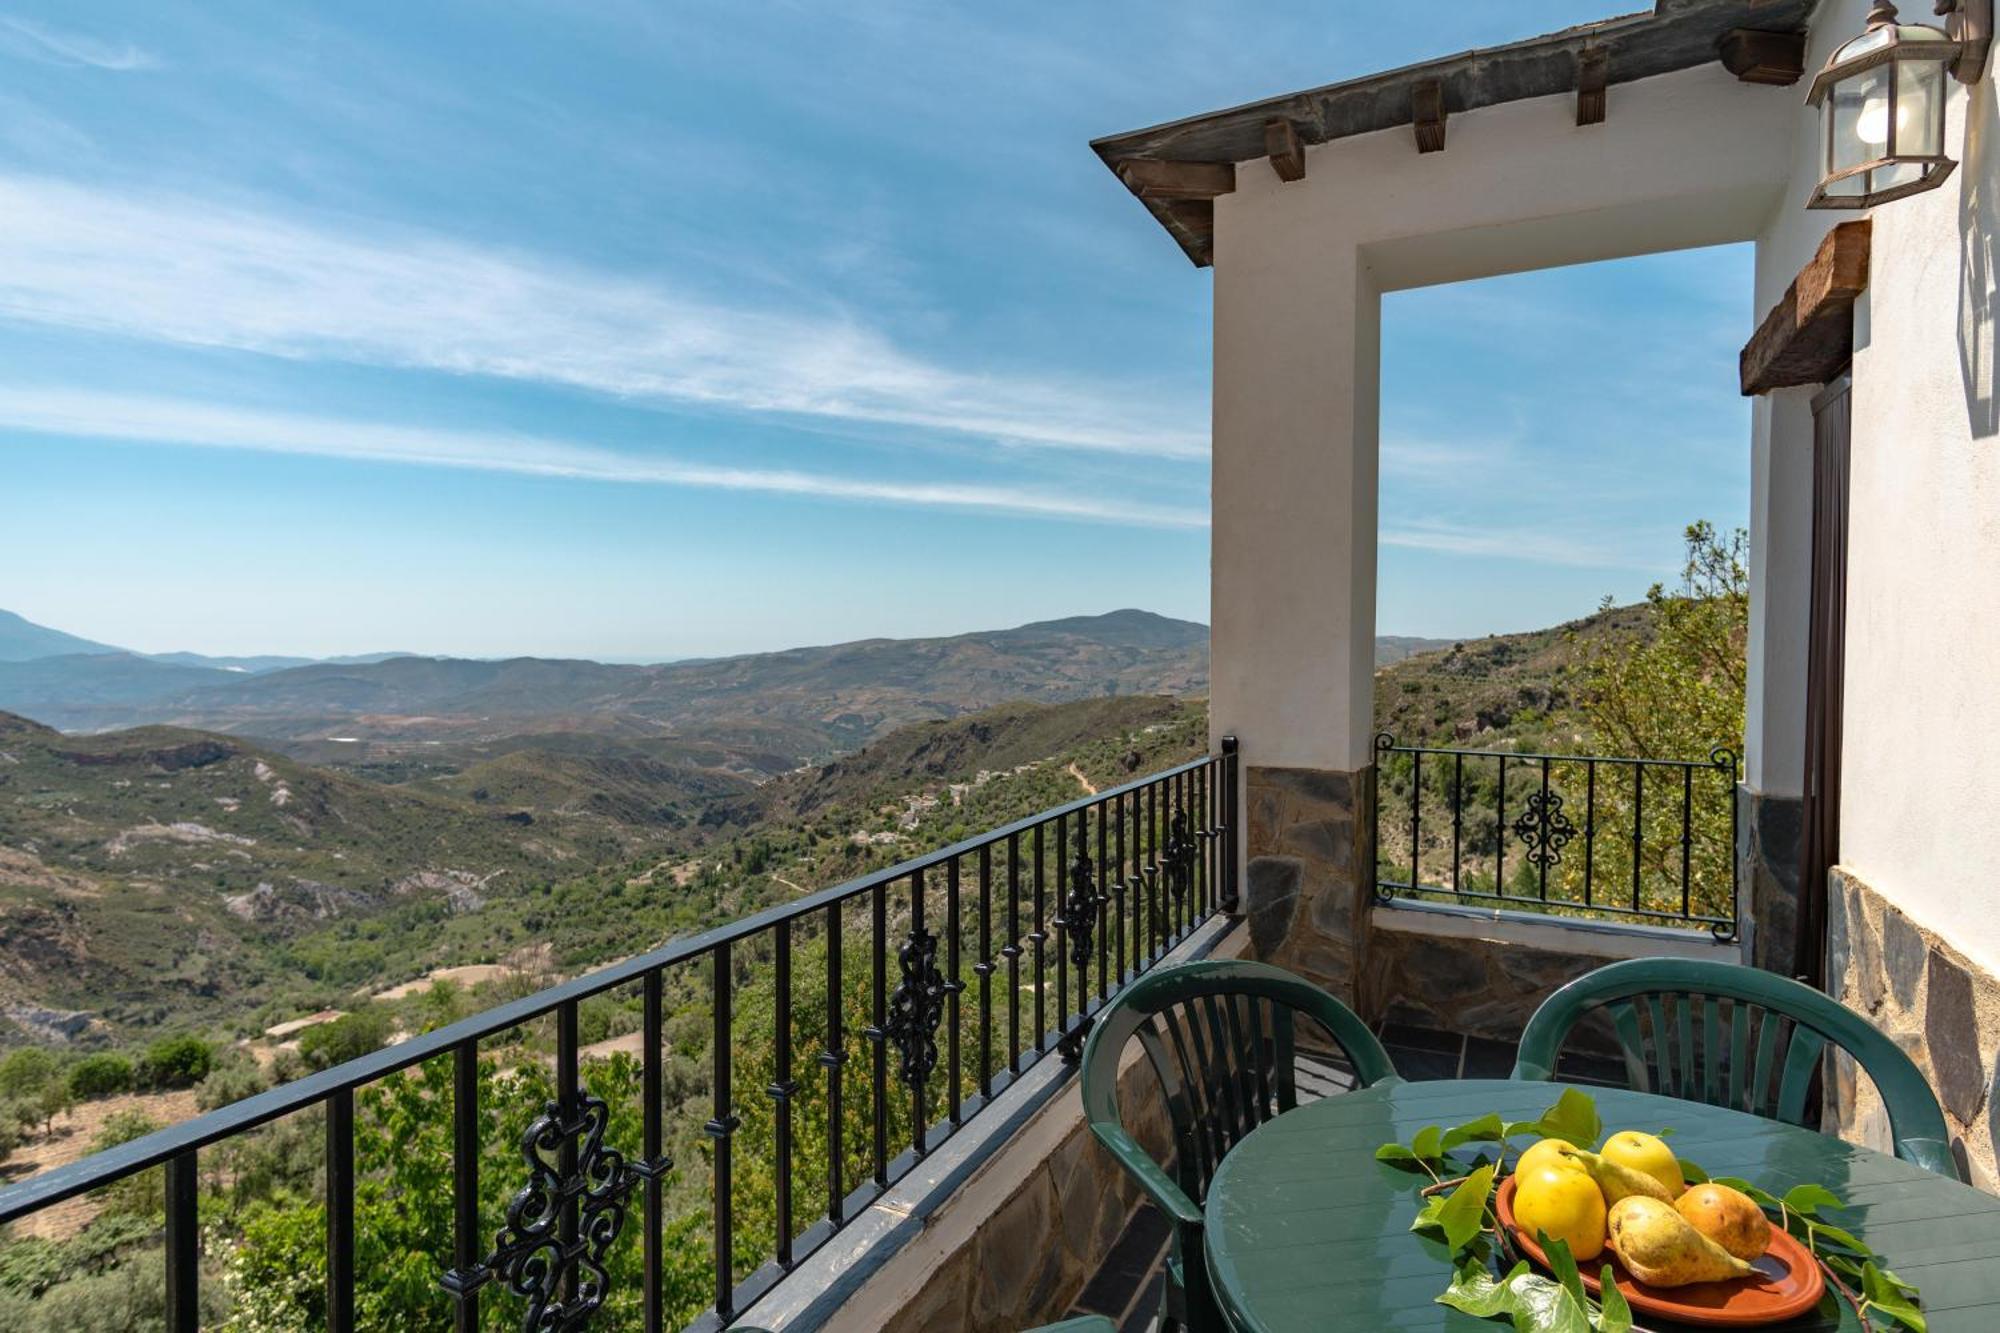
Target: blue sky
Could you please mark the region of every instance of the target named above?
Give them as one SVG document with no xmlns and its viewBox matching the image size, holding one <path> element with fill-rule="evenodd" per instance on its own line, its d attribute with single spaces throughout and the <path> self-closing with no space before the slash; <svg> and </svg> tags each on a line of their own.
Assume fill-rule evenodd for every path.
<svg viewBox="0 0 2000 1333">
<path fill-rule="evenodd" d="M 1091 137 L 1604 16 L 1619 2 L 1436 4 L 1418 24 L 1360 5 L 1097 2 L 1070 6 L 851 0 L 841 5 L 707 0 L 39 3 L 0 0 L 0 606 L 71 631 L 147 650 L 328 653 L 377 650 L 666 659 L 882 635 L 949 633 L 1131 605 L 1206 619 L 1209 285 L 1088 152 Z M 1731 385 L 1748 321 L 1748 253 L 1732 248 L 1399 294 L 1385 304 L 1381 631 L 1462 636 L 1549 624 L 1673 574 L 1681 525 L 1700 516 L 1740 525 L 1747 505 L 1747 412 Z"/>
</svg>

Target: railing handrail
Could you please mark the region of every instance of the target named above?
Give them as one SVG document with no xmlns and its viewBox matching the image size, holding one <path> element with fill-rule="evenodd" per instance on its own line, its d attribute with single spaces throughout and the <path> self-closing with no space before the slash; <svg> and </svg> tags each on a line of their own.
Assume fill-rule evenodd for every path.
<svg viewBox="0 0 2000 1333">
<path fill-rule="evenodd" d="M 780 922 L 796 920 L 1047 823 L 1217 763 L 1234 751 L 1227 743 L 1221 750 L 1034 814 L 1010 824 L 667 944 L 390 1046 L 28 1178 L 0 1192 L 1 1225 L 309 1107 L 538 1018 L 567 1005 L 643 979 L 647 974 L 701 957 L 725 945 L 757 935 Z"/>
<path fill-rule="evenodd" d="M 1376 740 L 1377 753 L 1416 753 L 1485 758 L 1501 757 L 1531 761 L 1569 762 L 1706 769 L 1725 769 L 1740 759 L 1735 751 L 1727 747 L 1714 747 L 1707 759 L 1667 759 L 1608 755 L 1545 753 L 1509 750 L 1481 750 L 1436 746 L 1397 744 L 1390 733 L 1379 733 Z"/>
</svg>

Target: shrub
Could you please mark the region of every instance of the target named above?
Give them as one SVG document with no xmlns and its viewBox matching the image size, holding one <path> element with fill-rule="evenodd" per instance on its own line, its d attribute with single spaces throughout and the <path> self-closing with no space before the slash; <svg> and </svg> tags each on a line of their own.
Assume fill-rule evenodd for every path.
<svg viewBox="0 0 2000 1333">
<path fill-rule="evenodd" d="M 33 1098 L 59 1073 L 59 1063 L 51 1052 L 38 1047 L 22 1047 L 8 1054 L 0 1063 L 0 1098 Z"/>
<path fill-rule="evenodd" d="M 69 1091 L 79 1100 L 108 1096 L 130 1091 L 134 1084 L 134 1067 L 132 1061 L 124 1056 L 110 1053 L 88 1055 L 71 1068 L 69 1076 Z"/>
<path fill-rule="evenodd" d="M 164 1215 L 164 1169 L 156 1167 L 142 1171 L 92 1192 L 103 1201 L 106 1214 L 152 1218 Z M 92 1142 L 92 1152 L 101 1152 L 145 1136 L 160 1128 L 160 1124 L 143 1112 L 129 1109 L 117 1112 L 107 1118 Z"/>
<path fill-rule="evenodd" d="M 299 1050 L 306 1063 L 314 1069 L 325 1069 L 374 1052 L 386 1043 L 390 1030 L 390 1020 L 387 1012 L 372 1006 L 346 1015 L 339 1019 L 308 1029 L 300 1035 Z"/>
<path fill-rule="evenodd" d="M 214 1050 L 208 1043 L 192 1035 L 160 1039 L 149 1047 L 140 1069 L 138 1079 L 145 1086 L 160 1089 L 190 1088 L 207 1076 L 214 1064 Z"/>
<path fill-rule="evenodd" d="M 202 1111 L 215 1110 L 264 1091 L 268 1085 L 265 1076 L 253 1061 L 241 1058 L 218 1065 L 196 1088 L 196 1103 Z"/>
</svg>

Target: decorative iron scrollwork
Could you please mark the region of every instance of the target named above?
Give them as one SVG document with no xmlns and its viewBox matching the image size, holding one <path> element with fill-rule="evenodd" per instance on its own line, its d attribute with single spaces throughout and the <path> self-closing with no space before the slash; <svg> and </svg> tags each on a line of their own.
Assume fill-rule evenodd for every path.
<svg viewBox="0 0 2000 1333">
<path fill-rule="evenodd" d="M 938 940 L 930 932 L 919 925 L 899 950 L 900 980 L 891 997 L 881 1034 L 895 1045 L 899 1053 L 899 1073 L 906 1084 L 915 1088 L 936 1068 L 939 1055 L 936 1032 L 945 1014 L 946 997 L 960 989 L 960 984 L 943 977 L 936 964 Z"/>
<path fill-rule="evenodd" d="M 521 1325 L 524 1333 L 571 1333 L 584 1327 L 608 1296 L 607 1256 L 624 1226 L 627 1196 L 641 1174 L 603 1141 L 608 1115 L 606 1103 L 578 1088 L 570 1115 L 553 1100 L 522 1136 L 521 1151 L 531 1177 L 506 1207 L 506 1221 L 484 1266 L 527 1302 Z M 575 1149 L 575 1168 L 565 1175 L 563 1161 L 566 1148 Z M 565 1216 L 574 1212 L 574 1232 L 565 1227 Z"/>
<path fill-rule="evenodd" d="M 1562 850 L 1577 834 L 1577 828 L 1563 811 L 1563 799 L 1561 794 L 1536 792 L 1528 797 L 1525 809 L 1512 825 L 1512 830 L 1526 847 L 1525 857 L 1531 863 L 1544 868 L 1560 862 Z"/>
<path fill-rule="evenodd" d="M 1086 967 L 1092 956 L 1092 942 L 1098 907 L 1107 900 L 1097 891 L 1093 863 L 1089 854 L 1086 822 L 1079 817 L 1074 843 L 1074 857 L 1068 869 L 1069 888 L 1063 904 L 1064 914 L 1054 922 L 1065 930 L 1071 962 L 1079 968 Z"/>
<path fill-rule="evenodd" d="M 1197 845 L 1189 830 L 1187 813 L 1183 810 L 1175 813 L 1170 823 L 1169 836 L 1164 851 L 1164 857 L 1168 887 L 1177 902 L 1183 900 L 1192 886 Z"/>
</svg>

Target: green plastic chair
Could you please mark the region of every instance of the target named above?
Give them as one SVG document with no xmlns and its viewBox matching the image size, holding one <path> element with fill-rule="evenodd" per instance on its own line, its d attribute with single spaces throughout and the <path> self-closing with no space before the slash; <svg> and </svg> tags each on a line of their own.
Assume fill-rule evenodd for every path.
<svg viewBox="0 0 2000 1333">
<path fill-rule="evenodd" d="M 1162 1320 L 1164 1330 L 1188 1329 L 1195 1333 L 1226 1333 L 1228 1327 L 1210 1292 L 1202 1246 L 1202 1203 L 1215 1171 L 1228 1151 L 1258 1126 L 1297 1106 L 1296 1023 L 1300 1015 L 1324 1030 L 1353 1066 L 1360 1085 L 1397 1081 L 1389 1056 L 1359 1018 L 1337 999 L 1291 973 L 1257 962 L 1216 960 L 1163 968 L 1139 979 L 1099 1016 L 1082 1053 L 1082 1101 L 1091 1130 L 1174 1225 Z M 1118 1067 L 1126 1045 L 1137 1036 L 1160 1084 L 1172 1120 L 1174 1174 L 1157 1163 L 1123 1126 L 1117 1102 Z"/>
<path fill-rule="evenodd" d="M 1887 1109 L 1897 1157 L 1959 1180 L 1942 1111 L 1921 1072 L 1893 1041 L 1852 1011 L 1818 991 L 1783 976 L 1746 966 L 1689 959 L 1651 958 L 1606 965 L 1558 989 L 1538 1007 L 1523 1033 L 1513 1074 L 1515 1079 L 1552 1079 L 1558 1054 L 1576 1024 L 1589 1012 L 1602 1009 L 1616 1031 L 1632 1087 L 1802 1125 L 1814 1073 L 1829 1042 L 1851 1055 L 1873 1081 Z"/>
</svg>

